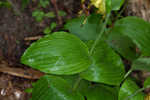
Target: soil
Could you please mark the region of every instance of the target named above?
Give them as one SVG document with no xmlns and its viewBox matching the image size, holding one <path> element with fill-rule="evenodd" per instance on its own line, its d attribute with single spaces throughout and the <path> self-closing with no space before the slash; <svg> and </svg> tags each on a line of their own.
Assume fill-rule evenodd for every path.
<svg viewBox="0 0 150 100">
<path fill-rule="evenodd" d="M 37 6 L 37 2 L 31 2 L 24 10 L 20 10 L 21 8 L 21 0 L 12 0 L 13 2 L 13 7 L 11 8 L 0 7 L 0 67 L 4 69 L 0 69 L 0 100 L 28 100 L 31 96 L 31 94 L 27 93 L 24 92 L 25 89 L 30 88 L 32 88 L 31 83 L 36 81 L 39 77 L 43 75 L 43 73 L 33 70 L 30 68 L 20 63 L 20 58 L 23 53 L 30 44 L 44 35 L 43 33 L 43 29 L 52 22 L 57 22 L 58 26 L 54 31 L 61 30 L 62 26 L 65 22 L 66 20 L 77 16 L 78 11 L 81 9 L 80 0 L 56 0 L 57 2 L 58 9 L 61 10 L 65 11 L 67 14 L 67 16 L 61 18 L 62 24 L 59 24 L 60 22 L 59 18 L 49 19 L 45 19 L 41 22 L 36 22 L 32 15 L 33 10 L 35 10 Z M 124 15 L 136 15 L 141 17 L 145 19 L 146 20 L 150 21 L 150 19 L 148 19 L 150 15 L 150 14 L 140 16 L 141 14 L 141 10 L 140 13 L 135 14 L 133 9 L 135 9 L 138 11 L 139 8 L 135 6 L 136 7 L 132 8 L 131 6 L 132 4 L 131 3 L 125 11 L 127 13 Z M 49 4 L 51 5 L 47 8 L 42 10 L 47 11 L 54 11 L 56 14 L 56 9 L 55 9 L 53 4 Z M 139 4 L 139 1 L 143 1 L 141 0 L 135 0 L 136 3 Z M 16 70 L 20 72 L 18 76 Z M 146 10 L 142 9 L 145 11 L 149 11 L 147 7 Z M 128 10 L 130 7 L 133 11 Z M 139 7 L 143 7 L 143 5 L 141 6 Z"/>
</svg>

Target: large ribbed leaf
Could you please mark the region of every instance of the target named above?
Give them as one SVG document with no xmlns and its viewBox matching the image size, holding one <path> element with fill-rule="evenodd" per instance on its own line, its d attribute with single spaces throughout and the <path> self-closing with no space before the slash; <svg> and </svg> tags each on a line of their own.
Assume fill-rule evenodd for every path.
<svg viewBox="0 0 150 100">
<path fill-rule="evenodd" d="M 73 89 L 75 84 L 78 80 L 79 83 L 77 87 L 77 89 L 81 92 L 85 91 L 85 87 L 86 89 L 91 83 L 92 82 L 82 79 L 81 78 L 78 74 L 76 75 L 67 75 L 63 76 L 65 75 L 61 76 L 61 77 L 67 81 Z"/>
<path fill-rule="evenodd" d="M 85 94 L 87 91 L 88 87 L 92 85 L 91 82 L 92 84 L 92 82 L 82 79 L 80 79 L 82 78 L 78 76 L 80 75 L 73 75 L 69 76 L 62 76 L 62 78 L 66 80 L 70 85 L 75 92 L 76 90 L 82 94 L 83 96 L 87 96 Z M 77 83 L 78 83 L 78 84 L 77 85 Z"/>
<path fill-rule="evenodd" d="M 117 100 L 118 96 L 118 92 L 119 88 L 117 87 L 112 87 L 102 84 L 91 84 L 91 82 L 89 81 L 87 81 L 83 79 L 81 79 L 79 83 L 77 88 L 75 89 L 78 91 L 85 97 L 88 98 L 85 100 Z M 78 81 L 79 77 L 76 75 L 72 76 L 63 76 L 63 80 L 64 78 L 70 85 L 74 86 L 77 81 Z"/>
<path fill-rule="evenodd" d="M 131 61 L 135 60 L 138 56 L 136 53 L 136 46 L 131 39 L 127 36 L 122 35 L 120 31 L 119 32 L 118 28 L 114 28 L 112 29 L 107 33 L 109 33 L 108 38 L 107 40 L 109 45 L 120 54 L 125 58 Z"/>
<path fill-rule="evenodd" d="M 140 70 L 149 71 L 150 73 L 150 58 L 148 57 L 141 57 L 137 59 L 133 62 L 132 67 L 133 70 Z"/>
<path fill-rule="evenodd" d="M 99 33 L 101 25 L 100 22 L 101 24 L 100 20 L 101 22 L 101 16 L 96 14 L 93 14 L 87 17 L 87 18 L 83 16 L 82 16 L 78 18 L 72 19 L 66 23 L 68 24 L 65 25 L 65 28 L 69 30 L 69 32 L 76 35 L 77 36 L 82 40 L 95 40 L 97 37 Z"/>
<path fill-rule="evenodd" d="M 124 83 L 122 85 L 119 92 L 119 100 L 144 100 L 144 93 L 140 92 L 136 93 L 140 88 L 137 86 L 135 82 L 130 79 L 126 79 Z"/>
<path fill-rule="evenodd" d="M 33 68 L 40 70 L 40 71 L 52 74 L 67 75 L 73 74 L 81 72 L 86 69 L 87 69 L 91 62 L 88 55 L 88 49 L 86 45 L 79 39 L 73 35 L 69 34 L 65 32 L 57 32 L 50 35 L 48 35 L 39 40 L 31 45 L 25 52 L 21 59 L 22 63 L 30 66 Z"/>
<path fill-rule="evenodd" d="M 118 96 L 118 89 L 116 87 L 114 88 L 100 84 L 98 85 L 94 85 L 90 86 L 87 88 L 84 96 L 88 99 L 85 100 L 117 100 Z"/>
<path fill-rule="evenodd" d="M 75 91 L 72 90 L 71 85 L 67 83 L 68 82 L 64 80 L 64 79 L 57 76 L 53 76 L 48 75 L 41 77 L 40 80 L 38 80 L 35 84 L 34 89 L 33 87 L 32 98 L 31 100 L 84 100 L 84 98 L 79 92 Z"/>
<path fill-rule="evenodd" d="M 131 39 L 133 40 L 133 41 L 141 51 L 144 56 L 150 56 L 150 45 L 149 47 L 150 41 L 150 23 L 143 20 L 139 18 L 135 17 L 128 17 L 124 18 L 120 20 L 119 20 L 116 22 L 114 27 L 118 29 L 118 32 L 122 33 L 122 34 L 127 36 Z"/>
<path fill-rule="evenodd" d="M 80 74 L 81 77 L 87 80 L 97 82 L 103 83 L 111 85 L 119 85 L 123 79 L 124 77 L 124 73 L 125 73 L 123 64 L 121 58 L 113 51 L 111 47 L 109 47 L 107 43 L 105 41 L 101 40 L 96 46 L 96 48 L 94 50 L 92 57 L 93 62 L 91 66 L 86 70 Z M 89 46 L 90 48 L 92 44 L 93 44 L 93 42 L 89 42 Z"/>
</svg>

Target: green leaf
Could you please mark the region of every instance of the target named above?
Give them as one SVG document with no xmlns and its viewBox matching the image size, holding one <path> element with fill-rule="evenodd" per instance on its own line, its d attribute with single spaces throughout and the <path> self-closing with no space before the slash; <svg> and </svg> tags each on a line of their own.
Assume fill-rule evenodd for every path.
<svg viewBox="0 0 150 100">
<path fill-rule="evenodd" d="M 55 12 L 49 12 L 45 14 L 46 17 L 51 18 L 55 18 L 57 16 L 53 13 Z"/>
<path fill-rule="evenodd" d="M 51 30 L 52 30 L 57 27 L 57 26 L 56 22 L 52 22 L 50 26 Z"/>
<path fill-rule="evenodd" d="M 49 27 L 46 27 L 43 32 L 45 33 L 43 34 L 49 34 L 54 30 L 52 29 L 56 28 L 57 24 L 54 22 L 52 22 Z"/>
<path fill-rule="evenodd" d="M 136 53 L 136 46 L 131 39 L 127 36 L 122 35 L 120 31 L 119 32 L 118 28 L 115 28 L 111 29 L 108 33 L 108 38 L 107 40 L 109 45 L 120 54 L 125 58 L 131 61 L 135 60 L 138 56 Z"/>
<path fill-rule="evenodd" d="M 91 82 L 89 81 L 87 81 L 83 79 L 82 78 L 78 86 L 77 91 L 79 91 L 83 96 L 87 98 L 86 100 L 117 100 L 118 96 L 118 87 L 111 87 L 106 85 L 100 84 L 91 84 Z M 73 87 L 75 83 L 78 79 L 79 78 L 78 75 L 74 75 L 72 76 L 63 76 L 63 80 L 64 79 Z"/>
<path fill-rule="evenodd" d="M 136 93 L 140 88 L 138 87 L 134 81 L 130 79 L 126 79 L 124 83 L 122 85 L 119 92 L 119 100 L 144 100 L 144 93 L 140 92 Z"/>
<path fill-rule="evenodd" d="M 70 84 L 66 83 L 68 82 L 66 81 L 62 78 L 57 76 L 53 76 L 47 75 L 42 77 L 41 76 L 40 80 L 37 81 L 36 84 L 33 89 L 32 96 L 32 100 L 84 100 L 84 97 L 77 91 L 72 91 L 72 87 L 71 89 Z"/>
<path fill-rule="evenodd" d="M 68 75 L 70 76 L 66 75 L 68 76 L 60 76 L 67 81 L 69 83 L 73 90 L 74 90 L 74 87 L 74 86 L 79 79 L 80 77 L 81 80 L 80 80 L 78 85 L 76 89 L 75 90 L 79 91 L 83 96 L 86 92 L 87 90 L 87 89 L 91 84 L 91 82 L 83 79 L 82 80 L 80 76 L 79 78 L 79 75 Z"/>
<path fill-rule="evenodd" d="M 21 0 L 22 4 L 22 9 L 26 8 L 27 6 L 30 2 L 30 0 Z"/>
<path fill-rule="evenodd" d="M 0 1 L 0 7 L 12 8 L 11 7 L 13 6 L 7 1 Z"/>
<path fill-rule="evenodd" d="M 43 8 L 45 8 L 49 5 L 50 1 L 48 0 L 40 0 L 39 3 Z"/>
<path fill-rule="evenodd" d="M 62 75 L 61 77 L 67 81 L 67 82 L 71 85 L 72 89 L 75 83 L 80 77 L 78 74 L 76 75 Z M 82 79 L 81 78 L 78 88 L 82 82 L 83 80 L 83 83 L 85 83 L 85 81 L 88 85 L 90 83 L 89 81 Z M 85 84 L 83 85 L 87 85 Z M 89 83 L 88 83 L 88 82 L 89 82 Z"/>
<path fill-rule="evenodd" d="M 120 10 L 120 9 L 123 4 L 125 0 L 112 0 L 112 10 Z"/>
<path fill-rule="evenodd" d="M 118 32 L 122 33 L 123 35 L 127 36 L 131 39 L 133 40 L 133 41 L 141 51 L 144 57 L 145 56 L 150 56 L 150 45 L 149 47 L 150 41 L 150 23 L 145 21 L 142 19 L 135 17 L 127 17 L 125 18 L 124 18 L 120 20 L 119 20 L 116 22 L 114 27 L 118 29 Z"/>
<path fill-rule="evenodd" d="M 86 90 L 86 92 L 84 96 L 88 99 L 85 100 L 117 100 L 118 96 L 118 90 L 114 88 L 100 84 L 99 85 L 95 85 L 89 86 Z"/>
<path fill-rule="evenodd" d="M 28 88 L 23 91 L 27 93 L 32 93 L 33 88 Z"/>
<path fill-rule="evenodd" d="M 50 27 L 46 27 L 43 32 L 45 33 L 43 34 L 50 34 L 52 30 L 51 29 Z"/>
<path fill-rule="evenodd" d="M 148 58 L 144 57 L 146 58 L 142 57 L 137 59 L 133 62 L 132 67 L 132 69 L 135 70 L 140 70 L 149 71 L 150 73 L 150 58 Z"/>
<path fill-rule="evenodd" d="M 58 12 L 58 16 L 66 16 L 67 15 L 65 11 L 59 10 Z"/>
<path fill-rule="evenodd" d="M 112 0 L 105 0 L 106 6 L 106 12 L 109 13 L 111 12 L 112 8 Z"/>
<path fill-rule="evenodd" d="M 150 77 L 148 77 L 144 82 L 144 88 L 150 88 Z"/>
<path fill-rule="evenodd" d="M 105 41 L 101 40 L 96 46 L 92 56 L 92 60 L 93 62 L 91 66 L 86 70 L 80 74 L 81 77 L 90 81 L 98 82 L 107 84 L 112 85 L 120 85 L 120 84 L 124 77 L 125 72 L 124 67 L 124 66 L 121 59 L 112 49 L 112 48 L 109 47 Z M 89 42 L 88 44 L 90 48 L 93 43 L 94 42 Z"/>
<path fill-rule="evenodd" d="M 43 20 L 44 16 L 45 15 L 43 11 L 39 10 L 36 10 L 32 12 L 32 16 L 35 17 L 36 21 L 40 22 L 41 21 Z"/>
<path fill-rule="evenodd" d="M 78 38 L 71 34 L 69 34 L 65 32 L 56 32 L 51 35 L 48 35 L 39 40 L 31 45 L 25 52 L 22 57 L 21 60 L 22 63 L 28 65 L 33 68 L 37 69 L 43 72 L 52 74 L 63 75 L 70 75 L 78 73 L 83 71 L 87 69 L 91 63 L 91 59 L 89 58 L 88 49 L 86 45 Z"/>
<path fill-rule="evenodd" d="M 90 40 L 95 40 L 97 37 L 101 28 L 101 19 L 102 19 L 100 15 L 94 14 L 91 15 L 87 17 L 83 16 L 82 16 L 79 18 L 71 19 L 70 22 L 69 20 L 65 26 L 65 28 L 69 30 L 70 32 L 71 33 L 72 33 L 79 37 L 80 39 L 85 41 Z"/>
</svg>

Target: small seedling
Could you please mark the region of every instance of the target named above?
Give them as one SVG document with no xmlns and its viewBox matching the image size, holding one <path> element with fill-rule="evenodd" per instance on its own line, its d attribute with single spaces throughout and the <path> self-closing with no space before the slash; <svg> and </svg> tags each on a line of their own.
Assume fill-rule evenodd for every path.
<svg viewBox="0 0 150 100">
<path fill-rule="evenodd" d="M 41 5 L 44 9 L 45 8 L 50 4 L 50 0 L 39 0 L 39 8 Z"/>
<path fill-rule="evenodd" d="M 61 10 L 58 11 L 58 16 L 62 16 L 62 17 L 66 16 L 66 12 L 65 12 Z"/>
<path fill-rule="evenodd" d="M 45 15 L 45 13 L 43 11 L 39 10 L 35 10 L 34 12 L 33 10 L 32 16 L 35 17 L 36 21 L 41 22 L 43 19 Z"/>
<path fill-rule="evenodd" d="M 45 14 L 45 17 L 51 18 L 55 18 L 56 16 L 54 12 L 49 12 Z"/>
<path fill-rule="evenodd" d="M 45 33 L 43 34 L 50 34 L 54 28 L 56 28 L 57 25 L 54 21 L 53 24 L 52 22 L 50 26 L 45 28 L 43 32 Z"/>
</svg>

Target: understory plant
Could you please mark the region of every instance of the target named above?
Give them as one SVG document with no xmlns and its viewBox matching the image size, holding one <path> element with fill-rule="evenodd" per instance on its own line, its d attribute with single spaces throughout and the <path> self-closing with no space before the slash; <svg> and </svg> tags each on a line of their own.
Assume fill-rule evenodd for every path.
<svg viewBox="0 0 150 100">
<path fill-rule="evenodd" d="M 21 58 L 22 63 L 40 71 L 45 73 L 34 85 L 33 87 L 31 100 L 144 100 L 146 94 L 142 91 L 150 87 L 150 78 L 146 79 L 142 88 L 136 84 L 136 79 L 129 75 L 135 70 L 141 70 L 150 71 L 150 31 L 150 23 L 136 17 L 125 17 L 117 20 L 111 27 L 107 27 L 111 17 L 111 12 L 119 10 L 123 3 L 123 0 L 97 0 L 97 3 L 95 0 L 91 0 L 91 4 L 95 6 L 101 14 L 92 14 L 88 16 L 81 16 L 81 17 L 69 20 L 64 27 L 70 32 L 62 32 L 64 31 L 57 32 L 47 35 L 35 42 L 31 44 L 29 48 L 25 52 Z M 123 59 L 127 60 L 131 63 L 131 67 L 127 72 L 125 69 L 125 65 Z"/>
<path fill-rule="evenodd" d="M 46 18 L 51 19 L 52 21 L 49 26 L 46 27 L 43 31 L 44 34 L 50 34 L 57 26 L 56 22 L 53 21 L 54 18 L 55 20 L 56 16 L 56 15 L 54 11 L 43 12 L 45 11 L 42 9 L 45 9 L 49 7 L 50 5 L 51 7 L 50 2 L 50 0 L 39 0 L 38 3 L 38 7 L 32 12 L 32 16 L 34 17 L 37 22 L 41 22 Z M 57 14 L 58 12 L 57 17 L 60 16 L 58 17 L 62 17 L 66 16 L 66 12 L 65 12 L 62 10 L 58 10 Z M 24 0 L 26 1 L 28 0 Z"/>
<path fill-rule="evenodd" d="M 0 8 L 3 7 L 7 8 L 11 8 L 11 4 L 6 0 L 7 1 L 0 1 Z"/>
</svg>

